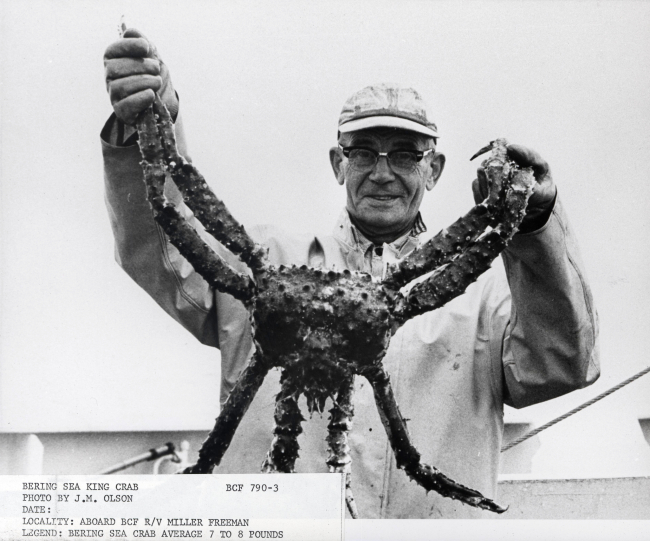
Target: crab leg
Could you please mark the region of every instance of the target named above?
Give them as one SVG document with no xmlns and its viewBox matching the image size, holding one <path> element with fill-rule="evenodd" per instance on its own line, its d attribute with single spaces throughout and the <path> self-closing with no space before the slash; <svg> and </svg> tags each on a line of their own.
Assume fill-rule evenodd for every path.
<svg viewBox="0 0 650 541">
<path fill-rule="evenodd" d="M 241 421 L 268 372 L 271 367 L 260 354 L 256 352 L 248 365 L 239 378 L 220 414 L 216 420 L 216 424 L 199 451 L 199 458 L 196 464 L 185 469 L 182 473 L 211 473 L 215 466 L 219 465 L 223 456 L 228 448 Z"/>
<path fill-rule="evenodd" d="M 262 466 L 262 471 L 269 472 L 293 473 L 295 462 L 298 457 L 299 445 L 297 440 L 302 431 L 301 422 L 305 420 L 300 411 L 298 404 L 298 399 L 300 394 L 299 386 L 293 378 L 284 377 L 280 393 L 276 396 L 274 438 L 272 445 Z"/>
<path fill-rule="evenodd" d="M 489 209 L 487 205 L 481 204 L 471 209 L 466 215 L 460 218 L 449 227 L 441 231 L 418 250 L 413 252 L 391 270 L 383 282 L 384 286 L 397 291 L 414 279 L 431 271 L 448 262 L 460 252 L 465 249 L 478 238 L 485 228 L 494 222 L 495 216 Z"/>
<path fill-rule="evenodd" d="M 490 499 L 485 497 L 479 492 L 463 485 L 446 476 L 433 466 L 421 463 L 419 454 L 412 443 L 404 420 L 397 405 L 388 376 L 381 366 L 375 366 L 365 369 L 362 373 L 372 385 L 378 410 L 396 459 L 397 468 L 404 469 L 410 478 L 414 480 L 427 491 L 433 490 L 445 497 L 459 500 L 469 505 L 498 513 L 502 513 L 508 509 L 500 506 Z"/>
<path fill-rule="evenodd" d="M 249 237 L 244 228 L 231 214 L 223 202 L 216 197 L 203 177 L 195 167 L 178 153 L 172 119 L 165 105 L 156 94 L 156 100 L 154 104 L 154 111 L 158 118 L 158 125 L 163 146 L 166 153 L 165 159 L 173 179 L 183 196 L 185 202 L 209 233 L 229 250 L 235 254 L 254 271 L 265 268 L 266 251 Z"/>
<path fill-rule="evenodd" d="M 346 485 L 346 503 L 351 516 L 355 519 L 359 517 L 351 486 L 351 464 L 350 449 L 348 443 L 348 434 L 352 426 L 353 407 L 352 400 L 354 377 L 353 375 L 340 386 L 334 405 L 330 411 L 331 416 L 328 426 L 328 435 L 327 440 L 329 447 L 329 456 L 327 462 L 331 473 L 345 473 Z"/>
<path fill-rule="evenodd" d="M 412 318 L 440 307 L 459 295 L 484 272 L 490 267 L 492 262 L 506 246 L 505 241 L 496 229 L 486 234 L 452 262 L 421 283 L 414 286 L 406 296 L 399 296 L 392 314 L 398 328 L 405 322 Z"/>
<path fill-rule="evenodd" d="M 513 185 L 517 186 L 524 182 L 520 177 L 521 175 L 532 176 L 532 172 L 528 169 L 519 170 L 517 166 L 509 162 L 507 155 L 507 142 L 503 139 L 498 139 L 477 153 L 475 157 L 488 150 L 492 151 L 490 158 L 482 164 L 489 181 L 489 193 L 485 200 L 472 209 L 448 228 L 444 229 L 422 246 L 390 270 L 383 284 L 392 290 L 398 290 L 414 279 L 427 273 L 451 261 L 461 252 L 473 244 L 488 226 L 494 227 L 500 222 L 508 219 L 510 198 L 504 205 L 504 197 L 508 199 L 506 183 L 510 175 L 514 178 Z"/>
<path fill-rule="evenodd" d="M 158 129 L 152 108 L 148 108 L 141 116 L 138 122 L 139 142 L 143 160 L 142 164 L 148 199 L 153 209 L 154 218 L 161 226 L 173 244 L 198 273 L 216 289 L 230 294 L 237 299 L 245 303 L 249 303 L 255 293 L 255 284 L 248 276 L 240 274 L 223 261 L 200 237 L 175 208 L 167 203 L 164 194 L 166 167 L 164 160 L 164 150 L 161 144 Z"/>
<path fill-rule="evenodd" d="M 414 286 L 406 296 L 399 295 L 392 314 L 398 327 L 406 321 L 416 316 L 440 307 L 459 295 L 484 272 L 490 267 L 492 262 L 505 248 L 509 241 L 515 233 L 525 214 L 525 208 L 532 191 L 534 180 L 531 170 L 521 170 L 512 173 L 512 184 L 507 191 L 503 222 L 492 230 L 482 235 L 464 251 L 456 256 L 453 260 L 426 280 Z"/>
</svg>

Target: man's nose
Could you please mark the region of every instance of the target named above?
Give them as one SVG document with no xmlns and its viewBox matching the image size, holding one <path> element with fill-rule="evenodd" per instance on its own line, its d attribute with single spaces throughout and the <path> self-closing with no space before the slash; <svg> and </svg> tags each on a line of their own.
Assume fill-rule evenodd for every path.
<svg viewBox="0 0 650 541">
<path fill-rule="evenodd" d="M 390 182 L 395 180 L 395 176 L 393 172 L 388 163 L 388 160 L 386 156 L 379 156 L 376 164 L 372 171 L 370 176 L 370 180 L 377 183 L 383 183 Z"/>
</svg>

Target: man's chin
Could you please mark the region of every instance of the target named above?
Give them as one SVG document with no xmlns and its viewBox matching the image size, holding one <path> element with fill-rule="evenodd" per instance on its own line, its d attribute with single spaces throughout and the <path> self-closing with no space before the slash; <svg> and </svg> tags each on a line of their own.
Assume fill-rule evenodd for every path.
<svg viewBox="0 0 650 541">
<path fill-rule="evenodd" d="M 356 217 L 353 221 L 361 231 L 363 233 L 367 236 L 398 234 L 406 227 L 406 222 L 384 214 L 368 214 L 368 215 Z"/>
</svg>

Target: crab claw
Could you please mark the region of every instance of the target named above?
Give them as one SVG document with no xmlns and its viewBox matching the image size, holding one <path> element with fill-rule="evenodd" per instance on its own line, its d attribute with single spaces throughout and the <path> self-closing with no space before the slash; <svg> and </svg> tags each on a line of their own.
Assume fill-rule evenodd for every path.
<svg viewBox="0 0 650 541">
<path fill-rule="evenodd" d="M 491 141 L 488 145 L 482 148 L 471 157 L 470 160 L 471 161 L 478 157 L 479 156 L 487 152 L 491 151 L 494 145 L 495 141 Z"/>
</svg>

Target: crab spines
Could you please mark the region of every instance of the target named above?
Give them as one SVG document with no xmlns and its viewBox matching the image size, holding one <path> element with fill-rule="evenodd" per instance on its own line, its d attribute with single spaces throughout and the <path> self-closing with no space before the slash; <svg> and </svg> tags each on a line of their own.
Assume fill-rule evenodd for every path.
<svg viewBox="0 0 650 541">
<path fill-rule="evenodd" d="M 211 473 L 215 466 L 219 465 L 232 440 L 241 420 L 247 411 L 268 372 L 272 366 L 266 359 L 256 352 L 253 356 L 249 364 L 243 371 L 231 392 L 217 419 L 214 427 L 203 444 L 199 452 L 199 458 L 196 464 L 185 469 L 182 473 L 189 474 Z"/>
<path fill-rule="evenodd" d="M 490 225 L 503 232 L 507 243 L 516 232 L 521 222 L 525 216 L 527 203 L 534 190 L 535 180 L 532 168 L 528 167 L 524 168 L 518 165 L 508 157 L 507 148 L 507 142 L 504 138 L 491 142 L 491 155 L 481 164 L 488 180 L 489 194 L 482 204 L 498 210 L 494 214 L 494 221 Z"/>
<path fill-rule="evenodd" d="M 507 159 L 505 141 L 491 142 L 492 155 L 484 163 L 489 189 L 488 198 L 396 267 L 392 267 L 381 286 L 364 274 L 293 266 L 274 268 L 266 263 L 265 250 L 255 244 L 212 192 L 201 175 L 177 150 L 172 120 L 160 100 L 137 121 L 148 196 L 156 218 L 179 251 L 215 289 L 231 294 L 248 306 L 256 352 L 238 380 L 200 452 L 198 462 L 183 473 L 210 473 L 222 460 L 244 415 L 271 367 L 282 367 L 281 390 L 276 399 L 274 439 L 263 465 L 263 471 L 293 473 L 299 450 L 298 440 L 304 418 L 298 407 L 299 396 L 304 394 L 309 412 L 322 412 L 329 397 L 333 402 L 328 430 L 328 470 L 345 474 L 347 507 L 354 518 L 359 517 L 351 487 L 351 456 L 348 438 L 353 416 L 352 400 L 354 373 L 366 376 L 373 388 L 378 410 L 399 467 L 425 489 L 497 513 L 505 510 L 479 493 L 452 480 L 433 467 L 422 463 L 398 408 L 387 375 L 380 363 L 387 351 L 391 335 L 408 319 L 439 307 L 460 294 L 487 268 L 517 230 L 533 187 L 532 171 L 521 171 Z M 256 281 L 232 269 L 215 254 L 177 210 L 167 202 L 164 193 L 165 178 L 172 176 L 188 206 L 207 231 L 251 268 Z M 404 295 L 399 290 L 412 280 L 432 270 L 434 274 Z"/>
<path fill-rule="evenodd" d="M 354 375 L 342 382 L 333 406 L 330 410 L 330 421 L 328 425 L 328 435 L 327 440 L 329 448 L 329 455 L 327 462 L 330 472 L 337 473 L 345 473 L 346 484 L 345 493 L 346 503 L 351 516 L 356 519 L 359 515 L 351 487 L 351 467 L 352 459 L 350 455 L 350 448 L 348 442 L 348 435 L 352 427 L 352 419 L 353 413 L 352 396 L 354 388 Z"/>
<path fill-rule="evenodd" d="M 233 269 L 226 263 L 203 241 L 199 235 L 172 206 L 154 206 L 154 216 L 169 238 L 172 243 L 192 266 L 215 290 L 229 294 L 247 306 L 253 301 L 256 291 L 255 283 L 247 276 L 239 273 Z"/>
<path fill-rule="evenodd" d="M 503 250 L 516 232 L 525 215 L 525 209 L 535 183 L 532 168 L 521 169 L 507 158 L 507 142 L 501 138 L 491 143 L 492 155 L 482 163 L 488 182 L 488 197 L 449 228 L 443 231 L 397 266 L 387 277 L 385 285 L 394 290 L 420 275 L 435 269 L 434 274 L 414 287 L 405 295 L 399 294 L 395 295 L 393 332 L 406 321 L 416 316 L 440 307 L 459 295 L 484 272 L 490 267 L 491 263 Z"/>
<path fill-rule="evenodd" d="M 512 219 L 512 216 L 505 217 L 509 203 L 507 196 L 511 179 L 519 173 L 518 168 L 507 159 L 507 142 L 503 139 L 496 139 L 474 156 L 475 157 L 491 149 L 491 156 L 482 163 L 488 182 L 488 194 L 484 201 L 474 207 L 464 216 L 458 219 L 455 223 L 441 231 L 421 247 L 410 254 L 399 263 L 390 267 L 382 285 L 389 290 L 397 291 L 413 280 L 450 262 L 475 242 L 488 227 L 495 227 L 505 219 Z"/>
<path fill-rule="evenodd" d="M 243 227 L 231 214 L 224 203 L 213 192 L 199 171 L 179 154 L 176 143 L 172 119 L 164 103 L 157 96 L 154 105 L 154 111 L 159 118 L 158 122 L 160 135 L 165 155 L 165 160 L 172 178 L 179 189 L 186 204 L 209 233 L 250 267 L 254 273 L 266 267 L 266 250 L 252 240 Z"/>
<path fill-rule="evenodd" d="M 141 163 L 142 167 L 149 166 L 164 173 L 166 169 L 166 165 L 164 161 L 164 148 L 161 141 L 157 122 L 153 110 L 153 105 L 144 110 L 139 116 L 136 124 L 139 136 L 138 142 L 143 160 Z"/>
<path fill-rule="evenodd" d="M 487 233 L 455 259 L 423 282 L 416 285 L 405 295 L 397 298 L 393 312 L 395 322 L 398 327 L 411 318 L 439 308 L 459 295 L 484 272 L 490 268 L 492 262 L 506 246 L 506 242 L 501 233 L 495 229 Z"/>
<path fill-rule="evenodd" d="M 363 370 L 362 375 L 367 378 L 372 386 L 379 414 L 395 456 L 397 467 L 404 470 L 409 477 L 414 480 L 427 491 L 435 491 L 443 496 L 458 500 L 469 505 L 498 513 L 502 513 L 507 510 L 475 490 L 464 486 L 448 477 L 435 468 L 421 462 L 421 456 L 412 443 L 405 421 L 399 410 L 388 375 L 382 367 L 378 366 Z"/>
<path fill-rule="evenodd" d="M 468 505 L 500 514 L 506 512 L 509 507 L 503 507 L 492 500 L 484 496 L 478 491 L 465 486 L 455 481 L 444 474 L 434 467 L 427 464 L 422 463 L 411 471 L 407 471 L 407 475 L 428 491 L 432 490 L 445 497 L 458 500 Z"/>
<path fill-rule="evenodd" d="M 505 202 L 504 198 L 513 174 L 519 168 L 507 157 L 507 141 L 504 139 L 497 139 L 491 143 L 491 152 L 489 157 L 482 162 L 481 166 L 487 177 L 488 183 L 488 194 L 486 198 L 482 203 L 492 209 L 495 215 L 496 220 L 502 220 L 502 213 L 505 207 Z"/>
<path fill-rule="evenodd" d="M 509 241 L 514 236 L 526 215 L 526 208 L 528 200 L 534 191 L 535 181 L 534 174 L 532 168 L 516 169 L 512 174 L 512 182 L 506 194 L 506 203 L 504 211 L 504 220 L 500 226 Z"/>
<path fill-rule="evenodd" d="M 171 242 L 181 254 L 208 283 L 217 290 L 231 295 L 248 306 L 256 293 L 256 285 L 247 275 L 238 273 L 224 261 L 207 245 L 196 231 L 174 207 L 167 202 L 164 193 L 164 186 L 166 174 L 165 151 L 158 133 L 158 126 L 153 109 L 149 108 L 139 117 L 138 126 L 140 134 L 139 142 L 143 158 L 142 165 L 148 200 L 152 208 L 154 218 L 165 232 Z"/>
<path fill-rule="evenodd" d="M 383 282 L 384 287 L 396 291 L 418 277 L 423 275 L 447 263 L 478 238 L 484 229 L 492 223 L 493 217 L 486 205 L 476 205 L 466 215 L 460 218 L 450 226 L 442 230 L 420 248 L 414 251 L 399 263 L 388 268 L 386 276 Z"/>
<path fill-rule="evenodd" d="M 484 234 L 450 262 L 424 281 L 416 285 L 406 294 L 397 296 L 392 313 L 395 327 L 399 328 L 406 321 L 414 317 L 439 308 L 461 294 L 482 274 L 489 269 L 495 258 L 505 249 L 507 244 L 515 233 L 525 213 L 526 202 L 532 190 L 530 186 L 524 190 L 511 191 L 506 198 L 511 199 L 512 207 L 508 212 L 510 218 Z"/>
<path fill-rule="evenodd" d="M 298 406 L 298 399 L 300 394 L 299 385 L 292 379 L 284 377 L 280 393 L 276 397 L 274 420 L 275 418 L 274 438 L 270 449 L 265 460 L 262 465 L 262 471 L 268 473 L 274 472 L 293 473 L 299 449 L 298 437 L 302 432 L 301 422 L 305 420 Z"/>
</svg>

